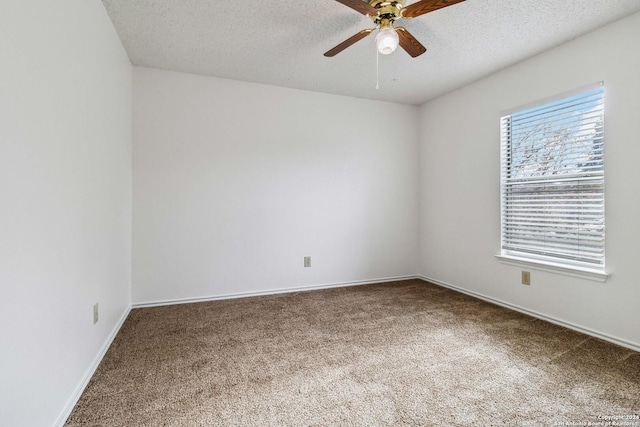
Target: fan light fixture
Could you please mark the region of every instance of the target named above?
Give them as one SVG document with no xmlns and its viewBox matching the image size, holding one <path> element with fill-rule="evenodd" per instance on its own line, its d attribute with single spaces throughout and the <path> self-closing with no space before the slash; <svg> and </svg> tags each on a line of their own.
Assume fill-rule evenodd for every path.
<svg viewBox="0 0 640 427">
<path fill-rule="evenodd" d="M 404 6 L 405 0 L 334 0 L 371 19 L 375 26 L 369 29 L 362 30 L 331 49 L 324 54 L 325 57 L 332 57 L 371 34 L 375 29 L 379 29 L 376 39 L 377 52 L 384 55 L 388 55 L 394 52 L 399 46 L 414 58 L 426 53 L 426 49 L 406 28 L 393 26 L 398 20 L 414 18 L 464 1 L 466 0 L 413 0 L 408 6 Z"/>
<path fill-rule="evenodd" d="M 383 55 L 387 55 L 393 53 L 397 48 L 399 44 L 399 37 L 395 29 L 391 25 L 380 28 L 378 35 L 376 37 L 376 46 L 379 53 Z"/>
</svg>

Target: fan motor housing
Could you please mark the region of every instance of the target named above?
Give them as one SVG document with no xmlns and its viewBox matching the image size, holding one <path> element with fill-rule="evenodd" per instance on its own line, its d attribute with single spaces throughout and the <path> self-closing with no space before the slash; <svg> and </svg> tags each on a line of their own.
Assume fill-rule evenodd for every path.
<svg viewBox="0 0 640 427">
<path fill-rule="evenodd" d="M 371 18 L 375 24 L 379 25 L 385 20 L 392 22 L 402 17 L 401 15 L 401 11 L 403 7 L 402 0 L 369 0 L 370 5 L 378 10 L 378 15 Z"/>
</svg>

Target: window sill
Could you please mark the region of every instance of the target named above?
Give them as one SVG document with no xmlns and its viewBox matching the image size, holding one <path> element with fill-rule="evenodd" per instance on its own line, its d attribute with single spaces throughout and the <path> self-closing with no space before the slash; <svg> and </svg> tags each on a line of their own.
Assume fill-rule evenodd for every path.
<svg viewBox="0 0 640 427">
<path fill-rule="evenodd" d="M 507 255 L 496 255 L 499 261 L 504 264 L 520 267 L 529 267 L 533 269 L 570 276 L 604 283 L 610 275 L 599 271 L 585 268 L 561 265 L 550 262 L 534 260 Z"/>
</svg>

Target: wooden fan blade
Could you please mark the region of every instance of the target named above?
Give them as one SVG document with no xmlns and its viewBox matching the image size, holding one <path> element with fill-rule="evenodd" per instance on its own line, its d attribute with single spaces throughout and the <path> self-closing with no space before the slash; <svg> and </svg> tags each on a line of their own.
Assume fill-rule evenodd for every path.
<svg viewBox="0 0 640 427">
<path fill-rule="evenodd" d="M 422 0 L 412 4 L 402 9 L 401 14 L 404 18 L 413 18 L 436 10 L 456 4 L 466 0 Z"/>
<path fill-rule="evenodd" d="M 362 0 L 335 0 L 338 2 L 355 10 L 364 15 L 373 16 L 379 15 L 377 9 Z"/>
<path fill-rule="evenodd" d="M 399 43 L 402 48 L 412 57 L 416 57 L 421 55 L 426 52 L 426 48 L 410 33 L 406 29 L 402 27 L 397 27 L 396 31 L 399 37 Z"/>
<path fill-rule="evenodd" d="M 326 52 L 324 56 L 328 57 L 332 57 L 339 53 L 348 47 L 354 44 L 365 37 L 369 35 L 374 29 L 365 29 L 339 44 L 332 49 Z"/>
</svg>

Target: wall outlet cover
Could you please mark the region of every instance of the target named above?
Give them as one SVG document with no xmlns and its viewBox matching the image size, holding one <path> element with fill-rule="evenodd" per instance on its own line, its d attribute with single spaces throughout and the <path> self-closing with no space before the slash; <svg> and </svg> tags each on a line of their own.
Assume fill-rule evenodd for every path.
<svg viewBox="0 0 640 427">
<path fill-rule="evenodd" d="M 93 307 L 93 323 L 94 325 L 98 322 L 99 318 L 99 307 L 98 303 L 95 303 Z"/>
</svg>

